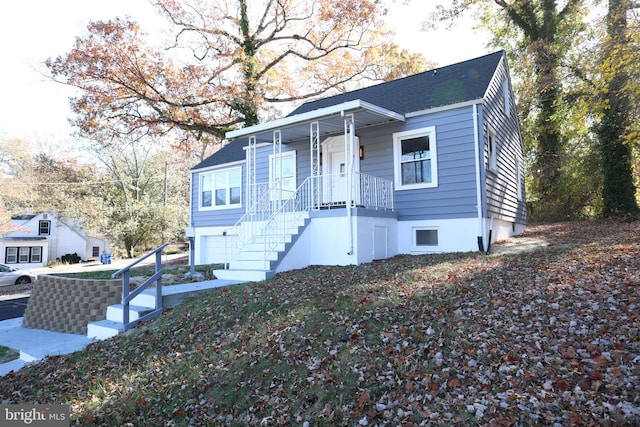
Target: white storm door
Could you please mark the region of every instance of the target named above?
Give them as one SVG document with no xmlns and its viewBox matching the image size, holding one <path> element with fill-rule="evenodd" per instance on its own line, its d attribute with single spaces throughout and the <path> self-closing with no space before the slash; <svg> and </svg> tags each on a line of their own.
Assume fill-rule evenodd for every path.
<svg viewBox="0 0 640 427">
<path fill-rule="evenodd" d="M 346 203 L 347 195 L 347 184 L 345 155 L 344 151 L 337 151 L 330 154 L 330 173 L 331 203 L 340 203 L 338 204 Z"/>
<path fill-rule="evenodd" d="M 272 192 L 270 199 L 273 201 L 280 200 L 286 200 L 295 196 L 296 188 L 296 151 L 282 152 L 279 162 L 277 156 L 271 155 L 269 165 L 270 185 Z"/>
<path fill-rule="evenodd" d="M 323 194 L 323 202 L 329 204 L 345 204 L 348 196 L 347 161 L 345 151 L 344 136 L 337 136 L 326 139 L 323 145 L 323 157 L 327 159 L 323 165 L 323 176 L 324 174 L 323 185 L 324 189 Z M 359 159 L 356 159 L 353 165 L 353 172 L 359 172 Z M 356 147 L 358 143 L 358 139 L 356 136 Z"/>
</svg>

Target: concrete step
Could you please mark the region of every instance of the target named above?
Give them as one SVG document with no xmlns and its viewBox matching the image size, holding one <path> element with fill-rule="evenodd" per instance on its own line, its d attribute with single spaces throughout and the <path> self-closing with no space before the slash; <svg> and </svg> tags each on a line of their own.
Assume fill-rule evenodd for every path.
<svg viewBox="0 0 640 427">
<path fill-rule="evenodd" d="M 110 338 L 115 336 L 124 331 L 124 325 L 120 322 L 116 322 L 109 320 L 100 320 L 102 321 L 92 322 L 87 325 L 87 337 L 91 339 L 95 339 L 102 340 Z"/>
<path fill-rule="evenodd" d="M 255 242 L 246 244 L 242 249 L 242 252 L 258 252 L 263 253 L 267 247 L 267 250 L 275 253 L 284 251 L 287 243 L 291 242 L 281 242 L 274 245 L 269 245 L 265 246 L 263 239 L 263 243 L 259 243 Z"/>
<path fill-rule="evenodd" d="M 240 260 L 236 259 L 229 263 L 229 269 L 234 270 L 270 270 L 274 268 L 271 266 L 276 264 L 273 261 L 257 259 L 251 260 Z"/>
<path fill-rule="evenodd" d="M 293 234 L 297 234 L 300 228 L 304 226 L 304 222 L 300 223 L 288 224 L 286 226 L 282 227 L 277 226 L 273 225 L 272 227 L 268 227 L 260 234 L 270 235 Z"/>
<path fill-rule="evenodd" d="M 238 253 L 234 260 L 243 261 L 264 261 L 265 259 L 268 261 L 277 261 L 280 255 L 278 251 L 269 251 L 265 252 L 261 250 L 249 250 L 245 248 Z"/>
<path fill-rule="evenodd" d="M 252 238 L 250 243 L 260 247 L 264 248 L 266 242 L 267 247 L 272 248 L 278 247 L 276 245 L 291 243 L 293 236 L 298 233 L 287 233 L 289 234 L 279 235 L 274 234 L 268 235 L 257 235 Z"/>
<path fill-rule="evenodd" d="M 226 270 L 214 270 L 214 274 L 218 279 L 225 280 L 248 282 L 254 282 L 263 281 L 271 278 L 275 275 L 275 271 L 253 270 L 230 269 Z"/>
<path fill-rule="evenodd" d="M 115 304 L 111 305 L 107 308 L 106 319 L 111 320 L 117 322 L 121 322 L 123 318 L 124 306 L 121 304 Z M 137 320 L 146 314 L 154 310 L 154 307 L 140 306 L 129 304 L 129 321 Z"/>
<path fill-rule="evenodd" d="M 18 351 L 20 355 L 19 359 L 23 361 L 24 363 L 28 363 L 35 362 L 41 359 L 41 357 L 23 350 Z"/>
<path fill-rule="evenodd" d="M 130 306 L 133 305 L 143 307 L 155 307 L 155 299 L 156 291 L 155 287 L 150 289 L 146 289 L 130 301 Z M 163 293 L 166 288 L 167 287 L 163 287 Z"/>
</svg>

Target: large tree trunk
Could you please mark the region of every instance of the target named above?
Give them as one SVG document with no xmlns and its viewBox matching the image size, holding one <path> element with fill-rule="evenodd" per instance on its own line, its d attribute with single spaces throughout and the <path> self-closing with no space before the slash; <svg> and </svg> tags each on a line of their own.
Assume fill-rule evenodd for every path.
<svg viewBox="0 0 640 427">
<path fill-rule="evenodd" d="M 559 56 L 549 41 L 542 39 L 532 43 L 535 52 L 534 55 L 534 64 L 536 71 L 536 81 L 539 112 L 537 122 L 538 133 L 537 138 L 538 155 L 537 162 L 537 174 L 538 190 L 543 203 L 557 205 L 556 191 L 561 179 L 562 155 L 564 148 L 563 136 L 558 122 L 561 84 L 558 73 Z"/>
<path fill-rule="evenodd" d="M 629 42 L 627 38 L 627 11 L 630 7 L 629 0 L 610 0 L 607 18 L 608 44 L 605 48 L 605 58 L 604 83 L 607 87 L 603 92 L 603 117 L 596 128 L 601 154 L 603 178 L 603 192 L 604 216 L 626 215 L 636 213 L 640 210 L 635 197 L 635 188 L 633 180 L 632 155 L 631 147 L 625 143 L 624 136 L 630 121 L 631 106 L 625 88 L 629 78 L 624 65 L 613 57 L 619 54 L 620 48 L 625 47 Z"/>
</svg>

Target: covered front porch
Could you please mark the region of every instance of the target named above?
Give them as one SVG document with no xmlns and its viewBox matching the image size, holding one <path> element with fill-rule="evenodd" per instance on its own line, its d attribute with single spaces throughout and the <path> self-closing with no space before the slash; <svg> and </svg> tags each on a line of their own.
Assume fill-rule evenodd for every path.
<svg viewBox="0 0 640 427">
<path fill-rule="evenodd" d="M 283 269 L 304 267 L 313 261 L 308 253 L 313 252 L 313 258 L 332 257 L 338 250 L 345 256 L 338 261 L 332 260 L 330 264 L 361 263 L 360 257 L 356 256 L 359 238 L 358 228 L 366 216 L 395 221 L 393 210 L 393 182 L 373 175 L 360 173 L 360 163 L 364 158 L 366 148 L 355 134 L 358 128 L 396 121 L 405 121 L 402 115 L 357 100 L 228 133 L 229 138 L 246 139 L 245 214 L 231 227 L 224 232 L 226 251 L 229 255 L 226 270 L 256 271 L 265 272 L 264 279 Z M 288 144 L 304 145 L 307 140 L 309 157 L 297 163 L 295 150 L 282 149 Z M 269 181 L 257 182 L 257 175 L 263 174 L 268 156 Z M 289 256 L 290 249 L 296 244 L 296 257 Z M 335 247 L 339 240 L 343 250 Z M 374 254 L 364 257 L 371 261 Z M 364 234 L 372 236 L 372 229 Z M 384 227 L 386 237 L 389 227 Z M 219 272 L 224 277 L 229 273 Z M 334 239 L 326 239 L 331 234 Z"/>
<path fill-rule="evenodd" d="M 292 198 L 297 199 L 297 208 L 303 210 L 315 210 L 335 207 L 360 206 L 374 209 L 393 210 L 393 182 L 374 176 L 360 173 L 360 162 L 364 159 L 366 147 L 355 134 L 358 129 L 396 121 L 403 122 L 405 116 L 359 100 L 355 100 L 227 133 L 228 138 L 246 140 L 246 176 L 245 207 L 247 213 L 259 211 L 271 213 L 279 209 L 280 203 Z M 283 150 L 283 145 L 298 143 L 307 140 L 309 147 L 309 160 L 305 170 L 296 171 L 295 159 L 291 160 L 290 152 Z M 264 159 L 259 158 L 258 148 L 271 147 L 269 158 L 269 181 L 257 183 L 258 167 L 264 167 Z M 297 178 L 298 171 L 305 179 Z"/>
</svg>

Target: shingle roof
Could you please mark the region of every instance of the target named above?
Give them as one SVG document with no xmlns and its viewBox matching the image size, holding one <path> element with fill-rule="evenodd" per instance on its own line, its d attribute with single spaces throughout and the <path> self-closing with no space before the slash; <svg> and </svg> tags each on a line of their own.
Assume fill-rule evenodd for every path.
<svg viewBox="0 0 640 427">
<path fill-rule="evenodd" d="M 481 99 L 485 93 L 504 52 L 500 51 L 484 56 L 391 81 L 303 104 L 288 115 L 291 116 L 311 111 L 328 106 L 359 99 L 395 112 L 404 114 L 476 99 Z"/>
<path fill-rule="evenodd" d="M 245 159 L 245 153 L 243 149 L 244 145 L 243 141 L 238 140 L 232 141 L 192 168 L 194 170 L 243 160 Z"/>
<path fill-rule="evenodd" d="M 438 68 L 414 75 L 329 97 L 304 103 L 290 113 L 287 117 L 293 116 L 355 100 L 360 100 L 400 114 L 404 114 L 483 98 L 493 76 L 505 51 L 499 51 L 481 57 Z M 246 157 L 243 149 L 244 141 L 239 139 L 231 142 L 192 169 L 198 169 L 242 160 Z"/>
</svg>

